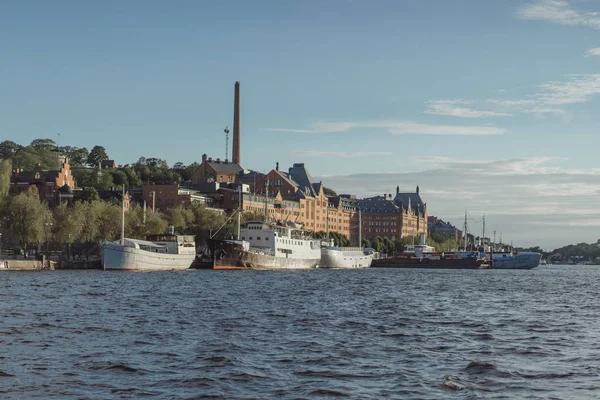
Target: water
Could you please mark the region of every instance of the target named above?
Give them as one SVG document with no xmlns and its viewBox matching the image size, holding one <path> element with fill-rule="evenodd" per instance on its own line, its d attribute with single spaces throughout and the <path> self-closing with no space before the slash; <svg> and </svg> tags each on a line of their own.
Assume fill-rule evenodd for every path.
<svg viewBox="0 0 600 400">
<path fill-rule="evenodd" d="M 0 397 L 4 399 L 51 399 L 116 398 L 183 399 L 211 398 L 234 399 L 307 399 L 341 397 L 360 399 L 400 398 L 404 399 L 541 398 L 596 398 L 600 370 L 599 309 L 600 266 L 550 266 L 529 271 L 389 270 L 384 269 L 282 272 L 256 271 L 198 271 L 142 273 L 89 271 L 3 272 L 0 293 Z"/>
</svg>

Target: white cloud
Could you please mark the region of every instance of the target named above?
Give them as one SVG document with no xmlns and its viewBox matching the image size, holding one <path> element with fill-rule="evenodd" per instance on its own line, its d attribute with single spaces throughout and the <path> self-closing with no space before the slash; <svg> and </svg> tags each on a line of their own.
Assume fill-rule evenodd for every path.
<svg viewBox="0 0 600 400">
<path fill-rule="evenodd" d="M 358 121 L 356 122 L 319 122 L 312 125 L 312 129 L 269 128 L 268 130 L 273 132 L 296 133 L 333 133 L 346 132 L 356 128 L 371 129 L 383 129 L 392 134 L 397 135 L 405 135 L 409 134 L 422 135 L 448 135 L 471 136 L 479 136 L 500 135 L 506 132 L 504 129 L 491 126 L 474 126 L 446 125 L 426 124 L 409 121 Z"/>
<path fill-rule="evenodd" d="M 432 101 L 428 102 L 428 108 L 424 113 L 428 114 L 450 116 L 465 118 L 478 118 L 495 117 L 512 116 L 508 113 L 480 110 L 476 110 L 476 109 L 458 106 L 457 104 L 466 104 L 464 103 L 457 103 L 456 100 L 441 100 L 437 101 Z"/>
<path fill-rule="evenodd" d="M 600 56 L 600 47 L 596 47 L 598 48 L 592 48 L 587 50 L 586 53 L 586 57 L 595 56 Z"/>
<path fill-rule="evenodd" d="M 512 107 L 520 107 L 525 106 L 532 105 L 536 104 L 536 100 L 529 99 L 511 100 L 489 99 L 487 99 L 486 102 L 499 105 L 501 106 Z"/>
<path fill-rule="evenodd" d="M 315 151 L 303 150 L 299 151 L 293 152 L 294 155 L 304 157 L 341 157 L 350 158 L 357 157 L 380 156 L 390 156 L 394 154 L 393 152 L 337 152 Z"/>
<path fill-rule="evenodd" d="M 600 74 L 586 74 L 582 75 L 572 75 L 566 82 L 552 81 L 541 85 L 542 92 L 536 95 L 537 100 L 542 104 L 551 105 L 561 105 L 578 103 L 590 101 L 593 95 L 600 94 Z"/>
<path fill-rule="evenodd" d="M 378 173 L 366 173 L 347 175 L 330 176 L 323 180 L 338 193 L 348 193 L 364 197 L 393 193 L 397 184 L 402 188 L 414 188 L 419 185 L 422 199 L 427 203 L 428 213 L 449 221 L 461 229 L 465 208 L 476 220 L 486 213 L 486 232 L 496 230 L 503 233 L 504 242 L 514 241 L 518 246 L 540 245 L 550 250 L 557 247 L 571 243 L 596 241 L 600 210 L 597 206 L 597 200 L 600 193 L 600 170 L 576 170 L 561 166 L 564 159 L 537 157 L 510 159 L 462 159 L 443 157 L 420 156 L 412 159 L 411 165 L 416 166 L 418 170 L 410 172 Z M 470 222 L 472 232 L 481 233 L 482 225 Z"/>
<path fill-rule="evenodd" d="M 531 3 L 526 4 L 517 10 L 517 14 L 520 18 L 528 20 L 539 20 L 552 22 L 558 24 L 569 26 L 582 26 L 600 30 L 600 13 L 591 11 L 583 10 L 579 11 L 572 8 L 569 2 L 561 0 L 538 0 Z"/>
<path fill-rule="evenodd" d="M 399 135 L 410 134 L 435 135 L 450 135 L 473 136 L 479 136 L 502 135 L 505 131 L 504 129 L 488 126 L 467 126 L 445 125 L 440 125 L 426 124 L 411 122 L 401 122 L 389 127 L 389 131 L 393 134 Z"/>
<path fill-rule="evenodd" d="M 523 110 L 524 113 L 537 114 L 557 114 L 562 115 L 566 113 L 566 111 L 561 109 L 555 108 L 534 107 L 534 108 Z"/>
</svg>

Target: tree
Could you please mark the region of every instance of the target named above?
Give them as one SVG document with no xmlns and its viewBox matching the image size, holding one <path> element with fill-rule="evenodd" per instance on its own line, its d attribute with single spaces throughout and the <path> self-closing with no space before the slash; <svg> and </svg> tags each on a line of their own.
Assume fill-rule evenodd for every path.
<svg viewBox="0 0 600 400">
<path fill-rule="evenodd" d="M 100 198 L 97 190 L 92 186 L 93 187 L 88 187 L 84 188 L 82 193 L 82 197 L 81 197 L 83 201 L 92 202 L 101 200 L 100 199 Z"/>
<path fill-rule="evenodd" d="M 71 166 L 75 166 L 80 167 L 86 165 L 88 160 L 89 152 L 85 147 L 82 148 L 67 146 L 60 147 L 60 151 L 65 154 L 68 159 Z"/>
<path fill-rule="evenodd" d="M 330 197 L 336 197 L 337 195 L 337 193 L 332 189 L 325 187 L 323 188 L 325 196 Z"/>
<path fill-rule="evenodd" d="M 5 198 L 8 194 L 10 189 L 10 180 L 12 173 L 12 163 L 10 159 L 0 160 L 0 205 L 2 205 Z"/>
<path fill-rule="evenodd" d="M 14 154 L 16 154 L 24 148 L 20 145 L 14 142 L 9 140 L 4 140 L 6 141 L 0 142 L 0 158 L 3 159 L 10 159 L 16 155 Z"/>
<path fill-rule="evenodd" d="M 79 238 L 85 224 L 88 223 L 86 216 L 81 211 L 80 207 L 71 206 L 66 203 L 63 203 L 54 210 L 54 238 L 60 243 L 66 243 L 71 244 L 78 238 Z"/>
<path fill-rule="evenodd" d="M 169 224 L 173 226 L 177 231 L 185 232 L 188 227 L 193 225 L 195 221 L 195 217 L 194 213 L 191 209 L 187 209 L 179 206 L 179 207 L 170 208 L 166 211 L 165 215 Z"/>
<path fill-rule="evenodd" d="M 372 247 L 371 242 L 367 239 L 363 239 L 362 242 L 362 247 L 369 248 L 371 248 Z"/>
<path fill-rule="evenodd" d="M 110 159 L 109 158 L 104 147 L 102 146 L 97 145 L 92 148 L 87 158 L 87 164 L 90 166 L 95 167 L 99 167 L 102 161 L 106 160 Z"/>
<path fill-rule="evenodd" d="M 51 139 L 47 138 L 45 139 L 35 139 L 31 142 L 30 146 L 35 150 L 39 152 L 46 150 L 53 151 L 57 149 L 56 142 Z"/>
<path fill-rule="evenodd" d="M 108 172 L 111 176 L 114 183 L 114 185 L 121 187 L 124 185 L 129 187 L 128 177 L 126 173 L 123 170 L 119 169 L 110 169 L 112 170 L 108 170 Z"/>
<path fill-rule="evenodd" d="M 39 199 L 39 195 L 35 186 L 31 186 L 28 190 L 13 197 L 7 207 L 5 213 L 6 222 L 5 220 L 6 227 L 9 233 L 22 247 L 26 255 L 28 249 L 31 244 L 43 242 L 47 235 L 46 231 L 52 220 L 52 216 L 45 202 L 41 203 Z"/>
</svg>

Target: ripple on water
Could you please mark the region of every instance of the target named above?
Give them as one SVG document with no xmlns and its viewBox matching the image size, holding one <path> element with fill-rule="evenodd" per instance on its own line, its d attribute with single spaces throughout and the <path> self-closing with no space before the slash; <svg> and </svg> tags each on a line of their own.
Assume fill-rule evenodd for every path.
<svg viewBox="0 0 600 400">
<path fill-rule="evenodd" d="M 584 267 L 575 269 L 555 266 L 528 271 L 439 271 L 375 269 L 351 271 L 245 272 L 194 271 L 189 273 L 107 274 L 100 271 L 61 271 L 33 274 L 4 274 L 2 305 L 0 392 L 5 399 L 148 398 L 164 399 L 299 398 L 423 399 L 486 398 L 594 398 L 600 360 L 600 348 L 595 339 L 600 326 L 596 316 L 600 269 Z"/>
</svg>

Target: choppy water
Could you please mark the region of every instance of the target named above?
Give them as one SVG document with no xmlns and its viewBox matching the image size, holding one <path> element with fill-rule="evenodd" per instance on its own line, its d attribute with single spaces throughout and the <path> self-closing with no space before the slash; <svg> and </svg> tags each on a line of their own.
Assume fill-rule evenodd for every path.
<svg viewBox="0 0 600 400">
<path fill-rule="evenodd" d="M 0 397 L 4 399 L 42 399 L 121 398 L 191 399 L 204 398 L 245 399 L 271 398 L 286 399 L 343 397 L 361 399 L 400 398 L 404 399 L 477 398 L 597 398 L 600 369 L 599 310 L 600 267 L 567 267 L 551 266 L 528 271 L 319 270 L 294 272 L 244 271 L 198 271 L 145 273 L 88 271 L 5 272 L 0 275 Z"/>
</svg>

